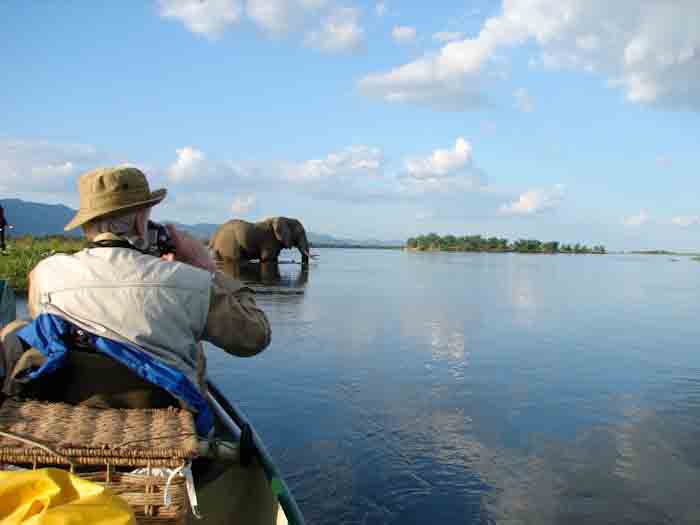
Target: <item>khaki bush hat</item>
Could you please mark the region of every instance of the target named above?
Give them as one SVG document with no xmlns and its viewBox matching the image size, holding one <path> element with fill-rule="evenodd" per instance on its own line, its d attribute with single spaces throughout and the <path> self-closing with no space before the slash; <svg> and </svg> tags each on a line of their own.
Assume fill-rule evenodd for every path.
<svg viewBox="0 0 700 525">
<path fill-rule="evenodd" d="M 166 197 L 167 189 L 159 189 L 151 192 L 145 174 L 136 168 L 122 166 L 109 168 L 99 168 L 82 175 L 79 180 L 80 209 L 73 219 L 65 226 L 64 230 L 70 230 L 84 224 L 93 219 L 120 211 L 133 210 L 152 206 L 158 204 Z"/>
</svg>

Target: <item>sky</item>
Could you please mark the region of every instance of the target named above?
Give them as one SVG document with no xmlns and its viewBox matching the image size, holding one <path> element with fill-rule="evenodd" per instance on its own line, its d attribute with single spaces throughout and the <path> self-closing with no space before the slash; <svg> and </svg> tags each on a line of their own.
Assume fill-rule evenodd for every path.
<svg viewBox="0 0 700 525">
<path fill-rule="evenodd" d="M 125 0 L 120 2 L 4 2 L 0 3 L 0 197 L 78 206 L 77 178 L 95 167 L 127 164 L 144 170 L 153 188 L 167 187 L 169 197 L 154 210 L 153 218 L 195 224 L 283 215 L 300 218 L 309 231 L 358 239 L 402 240 L 420 234 L 476 234 L 605 245 L 609 249 L 700 249 L 700 2 L 694 0 L 483 0 L 456 2 L 322 0 Z"/>
</svg>

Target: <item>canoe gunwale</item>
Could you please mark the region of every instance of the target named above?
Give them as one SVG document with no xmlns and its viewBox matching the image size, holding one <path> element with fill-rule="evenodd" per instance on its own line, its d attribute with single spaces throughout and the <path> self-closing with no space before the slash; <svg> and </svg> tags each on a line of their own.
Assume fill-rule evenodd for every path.
<svg viewBox="0 0 700 525">
<path fill-rule="evenodd" d="M 273 485 L 273 490 L 279 502 L 290 525 L 306 525 L 297 503 L 283 478 L 280 474 L 270 454 L 264 445 L 261 439 L 241 409 L 233 405 L 222 393 L 215 383 L 208 380 L 209 400 L 215 412 L 225 426 L 236 438 L 240 437 L 241 429 L 247 424 L 252 432 L 253 443 L 268 481 Z"/>
</svg>

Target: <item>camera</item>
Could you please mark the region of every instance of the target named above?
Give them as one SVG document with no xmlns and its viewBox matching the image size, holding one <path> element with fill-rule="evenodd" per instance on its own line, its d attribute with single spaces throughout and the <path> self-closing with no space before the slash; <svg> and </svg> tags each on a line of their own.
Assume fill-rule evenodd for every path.
<svg viewBox="0 0 700 525">
<path fill-rule="evenodd" d="M 147 225 L 148 239 L 149 243 L 148 248 L 148 252 L 155 256 L 160 257 L 166 254 L 176 254 L 176 246 L 174 240 L 170 235 L 167 229 L 161 224 L 149 220 Z"/>
</svg>

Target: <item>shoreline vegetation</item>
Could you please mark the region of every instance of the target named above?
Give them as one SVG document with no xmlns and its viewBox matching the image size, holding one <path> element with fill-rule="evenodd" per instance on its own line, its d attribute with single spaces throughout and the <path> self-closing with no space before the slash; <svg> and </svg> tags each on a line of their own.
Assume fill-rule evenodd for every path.
<svg viewBox="0 0 700 525">
<path fill-rule="evenodd" d="M 17 293 L 26 293 L 28 286 L 28 276 L 30 271 L 39 261 L 56 253 L 74 253 L 84 248 L 86 244 L 85 239 L 62 236 L 46 236 L 42 237 L 22 236 L 8 240 L 6 253 L 0 256 L 0 279 L 6 279 Z"/>
<path fill-rule="evenodd" d="M 433 233 L 409 238 L 404 246 L 375 244 L 377 245 L 346 243 L 341 244 L 323 243 L 314 243 L 313 248 L 362 249 L 374 249 L 420 251 L 475 252 L 504 253 L 560 254 L 608 254 L 606 248 L 602 245 L 590 247 L 582 244 L 564 244 L 554 241 L 546 242 L 530 239 L 522 239 L 512 242 L 506 239 L 493 237 L 487 238 L 477 235 L 457 237 L 452 235 L 440 236 Z M 6 279 L 17 293 L 26 293 L 28 286 L 28 275 L 32 268 L 41 260 L 56 253 L 76 253 L 87 245 L 85 239 L 58 235 L 36 237 L 26 235 L 8 240 L 6 253 L 0 257 L 0 279 Z M 638 250 L 620 253 L 643 255 L 688 256 L 700 262 L 700 253 L 678 252 L 663 250 Z"/>
<path fill-rule="evenodd" d="M 439 236 L 435 232 L 430 234 L 409 238 L 406 243 L 406 249 L 412 251 L 436 251 L 469 252 L 514 253 L 553 254 L 559 253 L 568 254 L 607 254 L 607 250 L 603 245 L 589 246 L 580 243 L 572 244 L 566 244 L 555 241 L 544 242 L 536 239 L 521 239 L 511 242 L 507 239 L 494 237 L 485 238 L 480 235 L 470 235 L 459 237 L 452 235 Z"/>
</svg>

